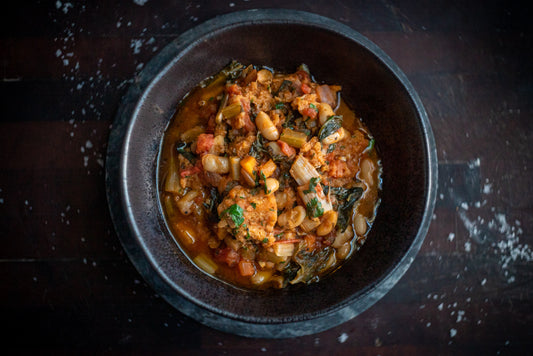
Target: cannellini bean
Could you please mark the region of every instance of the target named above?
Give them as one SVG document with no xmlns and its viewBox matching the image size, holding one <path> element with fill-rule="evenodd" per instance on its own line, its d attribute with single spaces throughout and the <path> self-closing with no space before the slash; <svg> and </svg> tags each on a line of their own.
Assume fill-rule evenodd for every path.
<svg viewBox="0 0 533 356">
<path fill-rule="evenodd" d="M 275 194 L 277 206 L 279 210 L 285 209 L 284 208 L 288 201 L 288 190 L 286 190 L 278 192 Z"/>
<path fill-rule="evenodd" d="M 320 125 L 323 125 L 327 120 L 327 119 L 335 114 L 333 110 L 329 104 L 325 103 L 319 103 L 318 105 L 319 121 Z"/>
<path fill-rule="evenodd" d="M 278 225 L 285 228 L 290 229 L 300 226 L 306 217 L 306 209 L 299 205 L 292 209 L 281 214 L 278 218 Z"/>
<path fill-rule="evenodd" d="M 357 214 L 354 219 L 354 225 L 357 235 L 362 236 L 367 232 L 367 224 L 365 219 L 363 215 L 359 214 Z"/>
<path fill-rule="evenodd" d="M 206 154 L 202 156 L 202 163 L 204 170 L 213 173 L 224 174 L 229 172 L 229 161 L 228 157 L 224 157 L 218 156 L 211 154 Z"/>
<path fill-rule="evenodd" d="M 342 233 L 338 233 L 332 245 L 335 248 L 339 248 L 346 242 L 351 240 L 354 235 L 352 228 L 349 225 L 346 230 Z"/>
<path fill-rule="evenodd" d="M 182 197 L 177 203 L 178 208 L 182 214 L 187 215 L 189 215 L 192 211 L 192 210 L 194 203 L 194 199 L 199 195 L 199 191 L 195 190 L 191 190 Z"/>
<path fill-rule="evenodd" d="M 268 281 L 269 281 L 272 276 L 272 270 L 267 270 L 263 271 L 257 271 L 254 275 L 250 277 L 251 282 L 255 285 L 259 285 L 263 284 Z"/>
<path fill-rule="evenodd" d="M 345 242 L 341 247 L 337 249 L 336 254 L 336 256 L 338 260 L 342 260 L 346 258 L 350 252 L 351 250 L 351 246 L 349 242 Z"/>
<path fill-rule="evenodd" d="M 281 150 L 281 148 L 277 142 L 268 142 L 270 143 L 266 144 L 271 150 L 273 155 L 278 156 L 282 155 L 283 153 Z"/>
<path fill-rule="evenodd" d="M 268 115 L 265 112 L 261 111 L 257 114 L 255 121 L 257 127 L 265 138 L 271 141 L 278 140 L 279 138 L 279 133 L 277 129 L 273 123 Z"/>
<path fill-rule="evenodd" d="M 375 169 L 375 167 L 373 163 L 370 159 L 365 159 L 361 162 L 360 167 L 360 177 L 367 185 L 371 186 L 374 182 L 373 177 L 373 173 Z"/>
<path fill-rule="evenodd" d="M 267 195 L 269 195 L 275 193 L 279 188 L 279 182 L 277 179 L 273 178 L 267 178 L 265 181 L 265 190 Z"/>
<path fill-rule="evenodd" d="M 272 72 L 266 69 L 262 69 L 257 72 L 257 81 L 262 84 L 265 85 L 271 84 L 273 76 Z"/>
<path fill-rule="evenodd" d="M 324 236 L 330 233 L 336 225 L 338 216 L 337 212 L 333 210 L 328 210 L 330 211 L 325 212 L 321 220 L 321 225 L 317 228 L 316 233 L 319 236 Z"/>
<path fill-rule="evenodd" d="M 346 134 L 346 130 L 342 127 L 337 130 L 337 131 L 326 137 L 321 141 L 323 145 L 327 145 L 335 143 L 342 140 L 343 139 L 347 136 Z"/>
</svg>

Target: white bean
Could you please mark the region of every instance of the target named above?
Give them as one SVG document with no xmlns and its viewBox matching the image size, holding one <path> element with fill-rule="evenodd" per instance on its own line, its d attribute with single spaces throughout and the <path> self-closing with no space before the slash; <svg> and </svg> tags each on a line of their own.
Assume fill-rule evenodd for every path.
<svg viewBox="0 0 533 356">
<path fill-rule="evenodd" d="M 349 225 L 346 230 L 342 233 L 338 233 L 332 245 L 335 248 L 339 248 L 346 242 L 351 240 L 354 235 L 352 229 Z"/>
<path fill-rule="evenodd" d="M 325 103 L 319 103 L 318 106 L 319 117 L 319 121 L 320 125 L 322 125 L 326 122 L 329 117 L 335 115 L 335 114 L 333 110 L 329 104 Z"/>
<path fill-rule="evenodd" d="M 255 122 L 262 135 L 267 139 L 271 141 L 279 140 L 279 133 L 277 129 L 273 123 L 268 115 L 265 112 L 261 111 L 256 116 Z"/>
<path fill-rule="evenodd" d="M 350 252 L 351 251 L 351 247 L 350 242 L 345 242 L 341 247 L 337 249 L 336 254 L 336 256 L 338 260 L 342 260 L 346 258 Z"/>
<path fill-rule="evenodd" d="M 294 228 L 302 224 L 306 216 L 306 209 L 299 205 L 292 209 L 281 214 L 278 218 L 278 225 L 285 228 L 290 229 Z"/>
<path fill-rule="evenodd" d="M 279 182 L 277 179 L 273 178 L 267 178 L 265 181 L 265 185 L 266 195 L 269 195 L 275 193 L 279 188 Z"/>
<path fill-rule="evenodd" d="M 358 236 L 362 236 L 366 233 L 367 229 L 367 224 L 365 219 L 363 215 L 359 214 L 357 214 L 354 219 L 354 224 L 355 230 Z"/>
<path fill-rule="evenodd" d="M 360 173 L 360 177 L 368 186 L 372 186 L 374 184 L 373 175 L 373 174 L 375 167 L 373 163 L 370 159 L 367 158 L 362 161 L 360 165 L 361 172 Z"/>
<path fill-rule="evenodd" d="M 229 172 L 229 161 L 228 157 L 224 157 L 218 156 L 211 154 L 205 154 L 202 158 L 202 163 L 204 170 L 210 172 L 215 173 L 224 174 Z"/>
<path fill-rule="evenodd" d="M 265 69 L 262 69 L 257 72 L 257 81 L 262 84 L 265 85 L 267 85 L 271 83 L 272 82 L 273 74 L 269 70 Z"/>
<path fill-rule="evenodd" d="M 342 127 L 330 135 L 326 137 L 321 141 L 323 145 L 328 145 L 340 141 L 346 137 L 346 131 Z"/>
<path fill-rule="evenodd" d="M 321 225 L 317 228 L 316 233 L 319 236 L 324 236 L 330 233 L 336 225 L 338 216 L 337 212 L 333 210 L 328 210 L 330 211 L 325 212 L 321 220 Z"/>
</svg>

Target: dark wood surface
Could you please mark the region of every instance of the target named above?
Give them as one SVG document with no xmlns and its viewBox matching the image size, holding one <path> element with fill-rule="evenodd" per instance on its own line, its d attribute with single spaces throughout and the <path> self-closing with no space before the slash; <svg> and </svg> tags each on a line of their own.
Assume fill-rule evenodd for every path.
<svg viewBox="0 0 533 356">
<path fill-rule="evenodd" d="M 533 31 L 527 6 L 505 1 L 313 1 L 161 1 L 81 2 L 51 1 L 13 2 L 3 10 L 0 54 L 2 61 L 0 140 L 0 309 L 3 327 L 1 348 L 11 354 L 260 354 L 463 355 L 528 354 L 533 346 L 533 153 Z M 172 308 L 146 285 L 125 254 L 114 231 L 107 207 L 104 180 L 105 151 L 111 122 L 129 84 L 145 63 L 177 35 L 214 16 L 246 8 L 284 7 L 318 13 L 350 26 L 380 46 L 403 70 L 416 88 L 427 110 L 437 142 L 440 172 L 438 201 L 430 230 L 421 250 L 408 272 L 382 300 L 351 321 L 319 334 L 284 340 L 248 339 L 216 331 L 199 324 Z M 327 44 L 316 44 L 318 50 L 327 50 Z"/>
</svg>

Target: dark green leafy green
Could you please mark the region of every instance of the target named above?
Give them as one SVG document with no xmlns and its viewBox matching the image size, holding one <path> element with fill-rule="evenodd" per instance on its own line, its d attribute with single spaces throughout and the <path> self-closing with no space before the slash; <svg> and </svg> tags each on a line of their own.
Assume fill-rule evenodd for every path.
<svg viewBox="0 0 533 356">
<path fill-rule="evenodd" d="M 293 258 L 293 261 L 297 263 L 300 267 L 297 272 L 294 278 L 290 280 L 291 284 L 302 282 L 306 283 L 314 281 L 318 279 L 318 275 L 325 270 L 328 260 L 333 252 L 333 248 L 315 249 L 308 251 L 307 246 L 303 243 L 299 245 L 298 249 Z M 292 271 L 295 269 L 293 266 Z"/>
<path fill-rule="evenodd" d="M 332 134 L 342 127 L 342 123 L 343 117 L 338 115 L 336 115 L 328 118 L 327 120 L 324 124 L 320 129 L 318 133 L 318 137 L 320 141 Z"/>
<path fill-rule="evenodd" d="M 237 61 L 233 60 L 229 65 L 224 68 L 221 72 L 226 76 L 228 80 L 233 81 L 238 78 L 241 74 L 245 66 Z"/>
<path fill-rule="evenodd" d="M 196 162 L 196 156 L 191 152 L 190 145 L 189 145 L 185 142 L 177 142 L 175 146 L 176 147 L 176 151 L 179 153 L 188 160 L 194 165 Z"/>
<path fill-rule="evenodd" d="M 249 152 L 249 155 L 254 157 L 255 159 L 259 161 L 263 158 L 265 153 L 269 153 L 265 147 L 264 143 L 264 139 L 260 132 L 258 133 L 255 140 L 253 142 Z"/>
<path fill-rule="evenodd" d="M 364 190 L 360 187 L 347 188 L 339 187 L 330 187 L 326 186 L 324 189 L 324 193 L 328 195 L 329 191 L 337 197 L 338 207 L 338 215 L 337 226 L 341 232 L 345 231 L 349 223 L 351 217 L 353 213 L 353 206 L 360 198 Z"/>
</svg>

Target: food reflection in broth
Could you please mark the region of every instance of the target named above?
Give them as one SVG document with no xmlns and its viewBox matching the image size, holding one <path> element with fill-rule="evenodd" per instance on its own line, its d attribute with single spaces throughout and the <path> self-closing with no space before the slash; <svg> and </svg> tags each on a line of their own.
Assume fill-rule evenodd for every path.
<svg viewBox="0 0 533 356">
<path fill-rule="evenodd" d="M 301 65 L 295 73 L 286 74 L 234 61 L 216 75 L 203 81 L 181 102 L 165 133 L 161 149 L 159 165 L 160 197 L 166 221 L 175 239 L 196 265 L 206 272 L 237 286 L 252 288 L 283 288 L 290 284 L 316 282 L 322 276 L 337 269 L 364 241 L 373 223 L 379 201 L 381 166 L 372 134 L 340 97 L 341 86 L 316 83 L 306 65 Z"/>
</svg>

